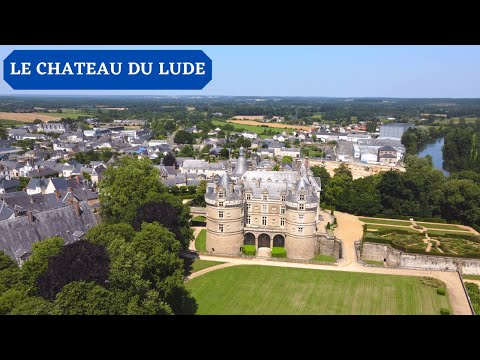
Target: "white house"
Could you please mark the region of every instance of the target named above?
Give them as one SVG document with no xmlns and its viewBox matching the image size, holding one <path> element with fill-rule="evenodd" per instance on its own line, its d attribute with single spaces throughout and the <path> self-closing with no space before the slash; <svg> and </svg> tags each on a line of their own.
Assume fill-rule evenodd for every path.
<svg viewBox="0 0 480 360">
<path fill-rule="evenodd" d="M 258 135 L 258 134 L 245 131 L 241 135 L 244 137 L 251 139 L 257 139 Z"/>
</svg>

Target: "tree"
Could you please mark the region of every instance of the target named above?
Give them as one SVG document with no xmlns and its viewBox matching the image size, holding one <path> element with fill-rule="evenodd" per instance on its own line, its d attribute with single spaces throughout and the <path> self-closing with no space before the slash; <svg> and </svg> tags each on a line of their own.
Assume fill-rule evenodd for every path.
<svg viewBox="0 0 480 360">
<path fill-rule="evenodd" d="M 108 249 L 112 242 L 119 239 L 129 242 L 132 240 L 135 235 L 135 231 L 131 225 L 123 223 L 117 224 L 107 224 L 103 223 L 91 228 L 86 234 L 84 238 L 94 244 L 101 245 Z"/>
<path fill-rule="evenodd" d="M 292 165 L 293 159 L 291 156 L 283 156 L 282 161 L 282 163 L 286 163 L 287 164 Z"/>
<path fill-rule="evenodd" d="M 8 134 L 6 129 L 0 124 L 0 139 L 6 139 L 8 138 Z"/>
<path fill-rule="evenodd" d="M 440 204 L 442 215 L 446 220 L 458 220 L 467 225 L 476 225 L 480 224 L 480 186 L 471 180 L 463 179 L 458 180 L 455 179 L 445 182 L 441 189 L 443 195 Z"/>
<path fill-rule="evenodd" d="M 137 231 L 140 231 L 141 227 L 144 222 L 148 223 L 157 222 L 172 232 L 179 241 L 183 250 L 188 248 L 190 241 L 193 237 L 193 232 L 190 227 L 190 220 L 191 218 L 189 208 L 182 204 L 181 200 L 169 194 L 164 194 L 156 196 L 155 200 L 148 201 L 140 206 L 132 223 L 133 228 Z"/>
<path fill-rule="evenodd" d="M 228 159 L 230 154 L 227 148 L 224 147 L 220 152 L 220 156 L 223 158 L 224 158 Z"/>
<path fill-rule="evenodd" d="M 175 157 L 169 152 L 163 159 L 163 164 L 166 166 L 173 166 L 177 167 L 177 163 Z"/>
<path fill-rule="evenodd" d="M 352 180 L 346 173 L 340 173 L 342 174 L 337 174 L 331 178 L 328 182 L 328 184 L 325 188 L 324 196 L 323 197 L 326 203 L 331 206 L 335 206 L 338 204 L 338 200 L 343 192 L 350 186 Z"/>
<path fill-rule="evenodd" d="M 194 148 L 190 145 L 185 145 L 178 154 L 178 156 L 183 157 L 195 157 L 195 152 Z"/>
<path fill-rule="evenodd" d="M 118 314 L 120 309 L 117 308 L 114 294 L 110 291 L 99 285 L 93 282 L 75 281 L 64 286 L 63 290 L 58 295 L 53 305 L 52 313 L 58 315 L 111 315 Z"/>
<path fill-rule="evenodd" d="M 325 167 L 316 165 L 310 168 L 312 172 L 314 177 L 320 177 L 321 182 L 322 192 L 323 193 L 328 184 L 329 181 L 331 177 Z"/>
<path fill-rule="evenodd" d="M 50 258 L 58 254 L 64 244 L 64 239 L 60 237 L 56 236 L 37 242 L 32 245 L 32 254 L 24 264 L 22 265 L 21 278 L 29 294 L 34 294 L 37 290 L 37 286 L 36 281 L 39 276 L 45 272 L 48 267 L 48 263 Z"/>
<path fill-rule="evenodd" d="M 251 140 L 248 138 L 241 136 L 235 141 L 235 147 L 238 148 L 243 147 L 246 149 L 251 147 Z"/>
<path fill-rule="evenodd" d="M 131 223 L 136 215 L 138 209 L 150 195 L 154 195 L 165 191 L 165 187 L 160 183 L 160 179 L 159 171 L 153 167 L 150 160 L 146 159 L 138 159 L 131 157 L 125 157 L 120 159 L 116 167 L 110 166 L 103 172 L 103 177 L 100 182 L 99 187 L 100 189 L 99 196 L 102 219 L 108 223 Z"/>
<path fill-rule="evenodd" d="M 340 175 L 344 174 L 345 175 L 351 179 L 353 179 L 352 173 L 348 165 L 348 164 L 342 162 L 340 165 L 340 166 L 333 170 L 335 175 Z"/>
<path fill-rule="evenodd" d="M 48 268 L 37 279 L 38 294 L 48 300 L 52 301 L 65 285 L 75 281 L 79 281 L 94 282 L 100 285 L 104 285 L 108 277 L 109 269 L 109 260 L 104 246 L 94 244 L 85 240 L 80 240 L 71 244 L 65 245 L 57 255 L 50 258 L 48 264 Z"/>
<path fill-rule="evenodd" d="M 174 142 L 177 144 L 193 144 L 194 140 L 195 140 L 193 134 L 190 133 L 184 130 L 180 130 L 176 132 L 174 138 Z"/>
</svg>

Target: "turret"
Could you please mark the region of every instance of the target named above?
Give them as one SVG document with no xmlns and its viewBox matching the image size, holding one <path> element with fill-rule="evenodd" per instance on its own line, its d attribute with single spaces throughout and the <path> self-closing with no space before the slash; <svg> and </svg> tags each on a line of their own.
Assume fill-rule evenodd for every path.
<svg viewBox="0 0 480 360">
<path fill-rule="evenodd" d="M 207 233 L 206 244 L 207 252 L 223 254 L 232 254 L 239 253 L 240 249 L 243 244 L 244 212 L 244 206 L 243 197 L 240 189 L 236 189 L 233 181 L 226 172 L 221 178 L 216 178 L 213 183 L 208 184 L 205 196 L 207 221 Z"/>
</svg>

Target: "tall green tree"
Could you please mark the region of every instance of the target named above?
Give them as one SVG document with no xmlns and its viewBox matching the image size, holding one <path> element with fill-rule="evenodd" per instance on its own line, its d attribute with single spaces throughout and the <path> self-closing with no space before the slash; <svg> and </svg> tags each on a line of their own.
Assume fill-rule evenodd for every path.
<svg viewBox="0 0 480 360">
<path fill-rule="evenodd" d="M 323 194 L 331 178 L 330 174 L 328 172 L 325 167 L 316 165 L 310 168 L 312 172 L 314 177 L 320 177 L 322 189 Z"/>
<path fill-rule="evenodd" d="M 146 159 L 138 159 L 131 157 L 125 157 L 120 160 L 116 167 L 110 166 L 104 171 L 102 180 L 99 185 L 99 197 L 101 208 L 102 219 L 108 223 L 131 223 L 135 217 L 138 209 L 144 202 L 148 198 L 156 194 L 164 192 L 165 188 L 159 180 L 159 171 L 153 167 L 150 160 Z"/>
</svg>

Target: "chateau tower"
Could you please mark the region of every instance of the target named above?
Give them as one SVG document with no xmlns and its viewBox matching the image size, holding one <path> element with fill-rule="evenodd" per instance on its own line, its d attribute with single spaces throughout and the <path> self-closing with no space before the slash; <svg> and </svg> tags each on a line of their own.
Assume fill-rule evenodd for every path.
<svg viewBox="0 0 480 360">
<path fill-rule="evenodd" d="M 309 259 L 313 257 L 315 249 L 317 213 L 319 205 L 319 198 L 316 190 L 309 180 L 308 173 L 304 163 L 302 164 L 298 172 L 297 178 L 297 182 L 294 187 L 288 190 L 285 203 L 286 207 L 286 236 L 285 247 L 289 257 L 296 258 Z"/>
<path fill-rule="evenodd" d="M 213 185 L 208 187 L 205 196 L 206 205 L 207 225 L 206 247 L 208 252 L 215 253 L 219 253 L 238 254 L 243 243 L 244 215 L 244 209 L 243 192 L 241 187 L 236 187 L 233 181 L 226 172 L 222 177 L 214 176 Z"/>
</svg>

